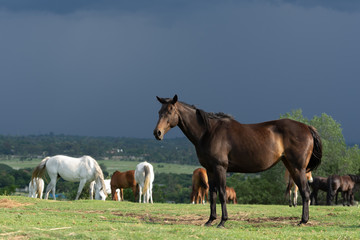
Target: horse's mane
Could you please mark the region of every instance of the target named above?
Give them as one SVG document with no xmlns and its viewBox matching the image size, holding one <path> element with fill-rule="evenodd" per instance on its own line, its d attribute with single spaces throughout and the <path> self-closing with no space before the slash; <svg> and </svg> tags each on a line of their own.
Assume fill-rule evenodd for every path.
<svg viewBox="0 0 360 240">
<path fill-rule="evenodd" d="M 352 180 L 353 181 L 356 183 L 360 183 L 360 175 L 358 175 L 348 174 Z"/>
<path fill-rule="evenodd" d="M 216 113 L 212 112 L 206 112 L 203 110 L 197 108 L 196 106 L 192 105 L 182 102 L 180 102 L 184 105 L 188 107 L 198 111 L 202 111 L 205 117 L 212 119 L 235 119 L 229 114 L 228 114 L 221 112 Z"/>
<path fill-rule="evenodd" d="M 214 113 L 212 112 L 206 112 L 203 110 L 199 109 L 193 105 L 190 105 L 186 103 L 182 102 L 180 102 L 184 105 L 196 111 L 196 114 L 200 121 L 205 125 L 208 130 L 210 125 L 209 123 L 209 119 L 214 119 L 223 120 L 230 119 L 230 120 L 234 119 L 231 115 L 223 113 L 223 112 Z"/>
</svg>

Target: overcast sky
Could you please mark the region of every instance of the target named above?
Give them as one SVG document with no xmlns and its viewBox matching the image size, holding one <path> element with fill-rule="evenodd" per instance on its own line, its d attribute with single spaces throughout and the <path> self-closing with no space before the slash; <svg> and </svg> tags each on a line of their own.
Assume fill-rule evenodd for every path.
<svg viewBox="0 0 360 240">
<path fill-rule="evenodd" d="M 328 0 L 218 1 L 201 0 L 195 1 L 166 0 L 150 1 L 126 1 L 64 0 L 58 1 L 38 0 L 0 0 L 0 134 L 23 135 L 48 133 L 93 136 L 107 136 L 153 138 L 152 133 L 158 118 L 159 105 L 155 96 L 172 97 L 178 93 L 179 100 L 196 106 L 206 111 L 229 113 L 242 123 L 253 123 L 278 119 L 280 114 L 301 108 L 305 117 L 309 118 L 326 113 L 340 123 L 347 143 L 360 143 L 360 0 L 337 1 Z M 167 137 L 183 136 L 179 130 L 172 130 Z"/>
</svg>

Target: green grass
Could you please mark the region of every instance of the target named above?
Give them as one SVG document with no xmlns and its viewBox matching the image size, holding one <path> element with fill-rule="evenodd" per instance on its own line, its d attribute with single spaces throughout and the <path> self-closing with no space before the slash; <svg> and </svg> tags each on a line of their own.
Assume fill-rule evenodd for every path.
<svg viewBox="0 0 360 240">
<path fill-rule="evenodd" d="M 310 206 L 310 220 L 308 224 L 301 226 L 297 226 L 301 215 L 301 207 L 291 208 L 287 206 L 271 205 L 228 205 L 229 220 L 225 225 L 226 229 L 218 229 L 215 225 L 211 227 L 200 226 L 207 220 L 209 213 L 209 205 L 174 204 L 142 204 L 129 202 L 99 201 L 84 200 L 76 201 L 60 201 L 32 199 L 26 197 L 8 196 L 0 196 L 0 239 L 149 239 L 358 239 L 360 235 L 360 209 L 356 207 L 328 206 Z M 221 213 L 219 204 L 216 209 Z"/>
<path fill-rule="evenodd" d="M 188 174 L 192 174 L 195 169 L 200 166 L 189 165 L 185 165 L 165 163 L 150 163 L 153 165 L 155 173 L 163 173 Z M 139 162 L 135 161 L 111 160 L 97 160 L 99 164 L 103 164 L 106 166 L 108 173 L 112 173 L 116 170 L 121 171 L 134 170 L 136 166 Z M 34 168 L 40 163 L 42 159 L 34 159 L 30 161 L 21 161 L 15 158 L 16 159 L 8 160 L 4 159 L 0 159 L 0 163 L 5 164 L 17 170 L 21 168 Z"/>
</svg>

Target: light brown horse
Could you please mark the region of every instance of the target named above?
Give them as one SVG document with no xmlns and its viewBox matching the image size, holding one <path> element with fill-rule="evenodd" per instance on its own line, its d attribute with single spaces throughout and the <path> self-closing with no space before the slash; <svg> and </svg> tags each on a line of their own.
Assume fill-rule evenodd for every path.
<svg viewBox="0 0 360 240">
<path fill-rule="evenodd" d="M 192 182 L 192 186 L 191 201 L 194 205 L 200 203 L 205 204 L 205 200 L 207 200 L 208 196 L 209 185 L 208 184 L 208 177 L 206 171 L 206 169 L 202 168 L 198 168 L 193 171 Z"/>
<path fill-rule="evenodd" d="M 236 193 L 234 189 L 234 188 L 226 186 L 227 204 L 228 202 L 229 204 L 231 200 L 234 203 L 232 204 L 237 204 L 237 200 Z"/>
<path fill-rule="evenodd" d="M 286 195 L 286 196 L 289 200 L 289 206 L 292 207 L 292 206 L 296 207 L 297 205 L 298 191 L 298 187 L 294 182 L 287 169 L 285 171 L 285 181 L 287 182 Z M 312 183 L 313 182 L 312 173 L 307 171 L 306 176 L 308 183 Z M 291 196 L 293 197 L 291 200 Z M 291 194 L 292 193 L 294 194 Z"/>
<path fill-rule="evenodd" d="M 122 201 L 124 200 L 123 191 L 124 188 L 131 188 L 133 192 L 135 201 L 136 201 L 138 193 L 138 188 L 134 175 L 135 170 L 128 170 L 130 171 L 123 172 L 115 171 L 112 176 L 110 181 L 112 198 L 113 200 L 117 200 L 115 196 L 116 190 L 116 189 L 120 189 L 120 200 Z"/>
<path fill-rule="evenodd" d="M 216 204 L 217 192 L 219 194 L 222 212 L 222 216 L 218 227 L 223 227 L 228 218 L 226 203 L 226 172 L 234 172 L 253 173 L 267 170 L 280 161 L 284 163 L 299 188 L 303 201 L 302 218 L 300 224 L 308 222 L 309 216 L 309 205 L 310 189 L 306 179 L 306 172 L 311 171 L 320 164 L 322 155 L 322 146 L 320 138 L 315 128 L 299 122 L 288 119 L 284 119 L 255 124 L 242 124 L 236 121 L 232 117 L 222 113 L 207 113 L 195 107 L 179 101 L 177 95 L 172 98 L 157 98 L 162 105 L 159 114 L 159 119 L 154 131 L 155 139 L 162 140 L 165 134 L 173 127 L 178 126 L 189 140 L 194 144 L 200 164 L 207 170 L 210 192 L 210 218 L 204 225 L 209 226 L 216 218 Z"/>
</svg>

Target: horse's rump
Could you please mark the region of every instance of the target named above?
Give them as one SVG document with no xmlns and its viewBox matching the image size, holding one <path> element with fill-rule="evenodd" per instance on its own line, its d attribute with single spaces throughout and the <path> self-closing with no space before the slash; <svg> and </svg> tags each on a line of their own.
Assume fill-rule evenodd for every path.
<svg viewBox="0 0 360 240">
<path fill-rule="evenodd" d="M 47 157 L 43 159 L 33 171 L 31 179 L 32 182 L 33 180 L 34 179 L 39 178 L 43 178 L 44 174 L 45 176 L 46 165 L 47 161 L 51 158 L 49 157 Z"/>
<path fill-rule="evenodd" d="M 112 188 L 128 188 L 136 186 L 135 175 L 135 170 L 130 170 L 125 172 L 115 171 L 113 174 L 111 178 L 111 182 L 110 183 Z"/>
</svg>

